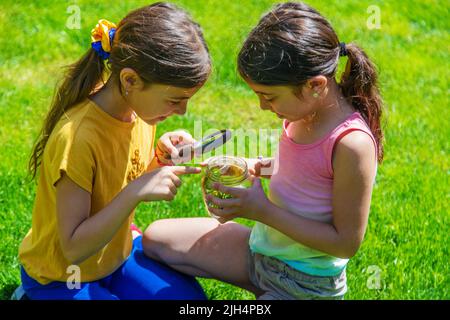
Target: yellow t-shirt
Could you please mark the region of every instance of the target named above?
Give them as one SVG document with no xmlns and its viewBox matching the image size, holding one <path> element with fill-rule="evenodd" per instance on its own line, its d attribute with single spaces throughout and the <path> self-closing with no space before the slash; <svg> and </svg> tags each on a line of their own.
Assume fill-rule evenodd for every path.
<svg viewBox="0 0 450 320">
<path fill-rule="evenodd" d="M 59 121 L 52 132 L 45 148 L 42 160 L 32 219 L 32 227 L 24 239 L 19 249 L 19 259 L 26 272 L 41 284 L 46 284 L 52 281 L 66 281 L 72 274 L 66 269 L 71 265 L 65 258 L 61 248 L 57 225 L 55 184 L 61 177 L 63 172 L 80 187 L 91 193 L 91 217 L 110 203 L 113 198 L 130 182 L 145 172 L 153 157 L 153 149 L 156 127 L 147 124 L 137 116 L 135 121 L 128 123 L 114 118 L 105 112 L 90 99 L 86 100 L 68 111 Z M 114 272 L 128 257 L 132 248 L 132 237 L 130 226 L 134 216 L 133 211 L 113 238 L 104 248 L 78 265 L 82 282 L 98 280 Z"/>
</svg>

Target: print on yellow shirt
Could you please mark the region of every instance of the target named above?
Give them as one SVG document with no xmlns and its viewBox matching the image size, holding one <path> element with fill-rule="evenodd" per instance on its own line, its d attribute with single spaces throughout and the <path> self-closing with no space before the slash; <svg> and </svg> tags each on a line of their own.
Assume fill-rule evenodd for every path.
<svg viewBox="0 0 450 320">
<path fill-rule="evenodd" d="M 145 165 L 143 161 L 141 161 L 139 148 L 138 150 L 137 148 L 134 152 L 132 159 L 131 158 L 132 167 L 131 171 L 128 173 L 127 180 L 128 183 L 132 181 L 138 177 L 143 173 L 145 169 Z"/>
</svg>

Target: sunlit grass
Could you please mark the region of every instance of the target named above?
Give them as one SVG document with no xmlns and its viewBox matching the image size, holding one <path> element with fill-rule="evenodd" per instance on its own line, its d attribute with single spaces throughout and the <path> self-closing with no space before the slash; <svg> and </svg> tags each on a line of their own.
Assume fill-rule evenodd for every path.
<svg viewBox="0 0 450 320">
<path fill-rule="evenodd" d="M 448 116 L 450 19 L 448 4 L 444 1 L 376 1 L 381 11 L 381 29 L 369 30 L 366 26 L 368 1 L 322 1 L 308 2 L 330 19 L 342 41 L 359 43 L 375 61 L 380 73 L 380 84 L 386 104 L 385 121 L 386 155 L 384 164 L 379 168 L 366 238 L 360 250 L 348 265 L 348 292 L 346 299 L 450 299 L 449 262 L 449 143 L 450 129 Z M 35 2 L 8 1 L 0 3 L 0 239 L 0 299 L 7 299 L 20 281 L 17 255 L 18 245 L 30 227 L 35 185 L 25 183 L 27 163 L 31 148 L 50 102 L 61 67 L 77 59 L 88 48 L 90 31 L 100 17 L 118 22 L 125 13 L 148 2 L 142 1 L 128 1 L 111 6 L 109 2 L 76 1 L 81 11 L 81 30 L 71 30 L 65 27 L 68 15 L 66 2 L 41 1 Z M 239 78 L 236 71 L 236 55 L 245 36 L 274 1 L 174 1 L 189 11 L 202 26 L 214 61 L 214 72 L 210 81 L 193 99 L 186 116 L 170 118 L 158 127 L 158 136 L 166 131 L 183 128 L 193 132 L 195 121 L 202 121 L 203 130 L 227 128 L 279 128 L 281 122 L 270 114 L 259 111 L 257 100 Z M 206 215 L 201 196 L 199 177 L 184 177 L 185 182 L 175 201 L 139 205 L 136 216 L 136 223 L 143 228 L 153 221 L 161 218 Z M 213 280 L 200 279 L 210 299 L 252 299 L 252 295 L 245 291 Z M 369 289 L 367 283 L 371 275 L 369 266 L 376 266 L 381 272 L 381 289 Z M 248 225 L 253 222 L 238 220 Z"/>
</svg>

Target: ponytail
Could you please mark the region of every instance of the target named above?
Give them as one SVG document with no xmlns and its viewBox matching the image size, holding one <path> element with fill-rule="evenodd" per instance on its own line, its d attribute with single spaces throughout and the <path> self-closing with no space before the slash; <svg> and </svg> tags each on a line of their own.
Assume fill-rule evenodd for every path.
<svg viewBox="0 0 450 320">
<path fill-rule="evenodd" d="M 380 164 L 383 159 L 383 135 L 380 123 L 382 112 L 382 101 L 377 83 L 377 74 L 374 66 L 366 55 L 363 50 L 354 44 L 340 43 L 336 33 L 329 22 L 317 11 L 304 3 L 296 2 L 290 2 L 276 5 L 270 12 L 264 15 L 245 41 L 238 57 L 238 70 L 243 78 L 247 78 L 258 84 L 269 85 L 288 85 L 297 86 L 305 84 L 308 79 L 321 74 L 331 79 L 335 77 L 340 56 L 348 56 L 346 69 L 341 79 L 340 86 L 343 94 L 358 112 L 362 115 L 370 129 L 377 143 L 377 159 Z"/>
<path fill-rule="evenodd" d="M 47 115 L 37 141 L 34 145 L 28 166 L 29 173 L 32 180 L 36 177 L 38 168 L 40 166 L 44 150 L 50 135 L 62 115 L 77 104 L 86 99 L 99 83 L 102 78 L 105 68 L 105 64 L 102 58 L 91 48 L 81 59 L 73 64 L 68 66 L 66 73 L 59 88 L 57 89 L 52 102 L 50 110 Z"/>
<path fill-rule="evenodd" d="M 356 110 L 360 112 L 368 125 L 374 137 L 377 144 L 377 159 L 380 164 L 383 159 L 383 133 L 381 127 L 382 105 L 383 105 L 377 82 L 377 73 L 375 67 L 364 51 L 355 44 L 346 44 L 345 48 L 348 59 L 345 70 L 341 78 L 340 85 L 343 94 L 349 101 L 353 105 Z"/>
</svg>

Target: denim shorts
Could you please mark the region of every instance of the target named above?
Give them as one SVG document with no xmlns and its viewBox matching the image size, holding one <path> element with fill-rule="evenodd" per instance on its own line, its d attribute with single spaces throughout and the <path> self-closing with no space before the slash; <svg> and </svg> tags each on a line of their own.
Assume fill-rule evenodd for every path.
<svg viewBox="0 0 450 320">
<path fill-rule="evenodd" d="M 256 298 L 259 300 L 343 300 L 347 289 L 345 268 L 338 276 L 316 276 L 307 274 L 295 269 L 278 259 L 253 252 L 249 250 L 248 260 L 249 266 L 249 275 L 251 283 L 265 293 Z"/>
</svg>

